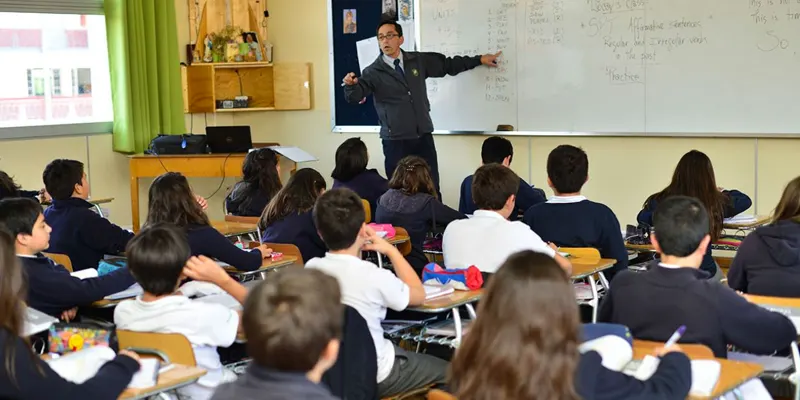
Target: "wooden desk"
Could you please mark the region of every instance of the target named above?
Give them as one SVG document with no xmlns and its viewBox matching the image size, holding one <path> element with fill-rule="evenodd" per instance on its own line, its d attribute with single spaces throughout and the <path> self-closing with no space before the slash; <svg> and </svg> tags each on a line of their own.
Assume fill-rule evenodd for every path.
<svg viewBox="0 0 800 400">
<path fill-rule="evenodd" d="M 393 237 L 387 240 L 389 243 L 396 246 L 400 244 L 406 243 L 410 241 L 410 237 L 408 234 L 404 234 L 398 233 Z"/>
<path fill-rule="evenodd" d="M 157 385 L 149 388 L 135 389 L 130 388 L 125 390 L 118 399 L 123 400 L 135 400 L 144 399 L 158 394 L 164 392 L 177 389 L 186 386 L 195 382 L 208 372 L 200 367 L 192 367 L 175 364 L 172 368 L 159 375 Z"/>
<path fill-rule="evenodd" d="M 616 259 L 604 259 L 588 261 L 577 258 L 567 258 L 572 264 L 572 270 L 571 279 L 576 280 L 585 278 L 589 276 L 613 267 L 616 263 Z"/>
<path fill-rule="evenodd" d="M 771 217 L 767 216 L 756 216 L 755 221 L 743 223 L 723 223 L 723 228 L 727 229 L 748 230 L 757 228 L 770 222 Z"/>
<path fill-rule="evenodd" d="M 721 371 L 719 380 L 711 396 L 706 398 L 714 399 L 730 392 L 748 381 L 757 377 L 763 372 L 763 367 L 758 364 L 726 360 L 727 359 L 714 359 L 721 364 Z M 663 345 L 662 343 L 650 342 L 642 342 L 634 339 L 634 359 L 642 359 L 647 355 L 652 354 L 654 349 Z M 692 353 L 686 352 L 690 359 L 708 359 L 708 356 L 698 356 L 701 358 L 694 358 Z M 691 396 L 690 399 L 704 399 L 707 397 L 699 397 Z"/>
<path fill-rule="evenodd" d="M 625 244 L 626 249 L 631 250 L 638 252 L 655 252 L 655 250 L 652 244 L 631 244 L 627 242 Z"/>
<path fill-rule="evenodd" d="M 456 291 L 449 295 L 440 297 L 425 301 L 423 305 L 414 307 L 409 307 L 408 310 L 426 313 L 438 313 L 450 310 L 468 304 L 478 301 L 483 293 L 483 289 L 477 289 L 479 290 L 467 291 Z"/>
<path fill-rule="evenodd" d="M 226 237 L 232 237 L 246 235 L 257 232 L 258 230 L 257 224 L 240 222 L 222 221 L 211 221 L 211 226 Z"/>
<path fill-rule="evenodd" d="M 130 184 L 132 215 L 132 222 L 134 233 L 140 229 L 139 204 L 139 188 L 138 184 L 140 178 L 155 178 L 167 172 L 179 172 L 188 177 L 237 177 L 242 175 L 242 165 L 246 156 L 245 152 L 234 154 L 205 154 L 183 155 L 163 155 L 157 156 L 140 154 L 129 156 Z M 296 162 L 290 172 L 296 171 Z"/>
<path fill-rule="evenodd" d="M 283 255 L 285 256 L 273 261 L 270 257 L 263 260 L 262 265 L 259 269 L 251 271 L 241 271 L 232 266 L 223 268 L 231 275 L 240 278 L 248 277 L 253 275 L 271 271 L 292 265 L 297 261 L 296 257 Z"/>
<path fill-rule="evenodd" d="M 796 308 L 800 308 L 800 298 L 788 298 L 780 297 L 762 296 L 746 294 L 743 296 L 752 303 L 760 305 L 769 305 L 774 306 Z"/>
</svg>

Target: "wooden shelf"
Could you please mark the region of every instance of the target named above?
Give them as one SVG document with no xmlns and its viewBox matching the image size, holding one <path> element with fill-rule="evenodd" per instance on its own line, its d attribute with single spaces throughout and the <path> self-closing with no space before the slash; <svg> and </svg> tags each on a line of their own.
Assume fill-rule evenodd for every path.
<svg viewBox="0 0 800 400">
<path fill-rule="evenodd" d="M 261 62 L 234 62 L 232 63 L 197 63 L 192 65 L 199 66 L 211 66 L 217 69 L 231 68 L 229 69 L 247 68 L 272 67 L 273 63 Z"/>
<path fill-rule="evenodd" d="M 274 111 L 276 107 L 249 107 L 247 108 L 243 108 L 221 109 L 216 109 L 216 112 L 220 113 L 231 112 L 237 112 L 260 111 Z"/>
</svg>

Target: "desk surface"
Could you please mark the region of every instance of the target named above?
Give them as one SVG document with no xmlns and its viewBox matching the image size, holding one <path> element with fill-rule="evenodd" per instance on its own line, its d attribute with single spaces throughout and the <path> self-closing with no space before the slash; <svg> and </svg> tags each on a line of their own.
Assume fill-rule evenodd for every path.
<svg viewBox="0 0 800 400">
<path fill-rule="evenodd" d="M 390 244 L 395 245 L 402 244 L 407 242 L 411 240 L 409 235 L 401 234 L 397 234 L 397 235 L 387 240 Z"/>
<path fill-rule="evenodd" d="M 102 198 L 92 198 L 85 200 L 93 205 L 97 205 L 110 203 L 114 201 L 116 199 L 113 197 L 108 197 L 104 198 L 100 197 Z M 42 202 L 42 205 L 49 205 L 53 204 L 49 201 L 44 201 L 46 202 Z"/>
<path fill-rule="evenodd" d="M 626 249 L 635 251 L 640 252 L 654 252 L 655 250 L 652 244 L 631 244 L 625 241 L 625 245 Z"/>
<path fill-rule="evenodd" d="M 472 303 L 480 299 L 483 293 L 483 289 L 477 289 L 479 290 L 467 291 L 456 291 L 449 295 L 440 297 L 425 301 L 424 305 L 413 307 L 409 307 L 408 310 L 426 313 L 438 313 L 450 310 L 466 304 Z"/>
<path fill-rule="evenodd" d="M 616 264 L 616 259 L 602 259 L 590 261 L 579 258 L 568 258 L 572 264 L 573 271 L 572 269 L 571 279 L 581 279 L 610 268 Z"/>
<path fill-rule="evenodd" d="M 784 307 L 800 308 L 800 298 L 787 298 L 781 297 L 761 296 L 745 294 L 744 297 L 752 303 L 762 305 L 768 305 Z"/>
<path fill-rule="evenodd" d="M 157 385 L 149 388 L 135 389 L 130 388 L 125 390 L 118 399 L 122 400 L 134 400 L 143 399 L 164 392 L 179 388 L 195 382 L 207 372 L 203 369 L 198 367 L 192 367 L 176 364 L 170 370 L 166 371 L 159 375 Z"/>
<path fill-rule="evenodd" d="M 763 372 L 763 367 L 759 364 L 719 359 L 715 359 L 721 364 L 721 371 L 720 378 L 716 385 L 712 394 L 709 398 L 717 398 L 729 392 L 750 380 L 756 377 Z M 663 345 L 662 343 L 645 342 L 634 340 L 634 359 L 642 359 L 647 355 L 652 354 L 654 349 Z M 687 353 L 690 359 L 708 359 L 708 357 L 701 357 L 695 358 L 693 354 Z M 706 397 L 697 397 L 691 396 L 690 399 L 701 399 Z"/>
<path fill-rule="evenodd" d="M 723 229 L 752 229 L 766 224 L 770 222 L 771 217 L 767 216 L 756 216 L 754 221 L 742 223 L 723 223 Z"/>
<path fill-rule="evenodd" d="M 289 256 L 284 255 L 284 256 L 276 260 L 273 260 L 270 258 L 263 259 L 262 265 L 259 269 L 251 271 L 245 271 L 237 270 L 234 266 L 229 267 L 225 267 L 225 270 L 229 272 L 230 274 L 238 276 L 247 276 L 280 268 L 294 264 L 297 260 L 297 257 Z"/>
<path fill-rule="evenodd" d="M 218 231 L 223 235 L 227 237 L 244 235 L 258 231 L 257 224 L 251 223 L 238 222 L 224 221 L 211 221 L 211 226 Z"/>
</svg>

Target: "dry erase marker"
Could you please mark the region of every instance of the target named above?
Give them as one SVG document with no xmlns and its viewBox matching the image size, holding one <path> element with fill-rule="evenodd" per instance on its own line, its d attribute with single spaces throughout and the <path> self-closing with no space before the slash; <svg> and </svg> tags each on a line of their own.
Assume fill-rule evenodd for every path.
<svg viewBox="0 0 800 400">
<path fill-rule="evenodd" d="M 664 347 L 667 348 L 676 344 L 684 333 L 686 329 L 685 325 L 681 325 L 666 342 Z"/>
</svg>

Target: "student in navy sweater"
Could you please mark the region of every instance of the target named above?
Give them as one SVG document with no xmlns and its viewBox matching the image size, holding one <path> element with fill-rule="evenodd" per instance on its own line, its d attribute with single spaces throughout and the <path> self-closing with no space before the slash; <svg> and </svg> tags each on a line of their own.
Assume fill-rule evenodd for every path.
<svg viewBox="0 0 800 400">
<path fill-rule="evenodd" d="M 87 201 L 90 191 L 83 164 L 79 161 L 62 159 L 57 159 L 48 164 L 43 173 L 43 179 L 47 191 L 52 198 L 52 205 L 44 211 L 45 221 L 52 227 L 53 231 L 48 252 L 64 254 L 70 257 L 75 271 L 91 268 L 96 268 L 105 255 L 116 255 L 122 253 L 129 240 L 133 237 L 133 233 L 114 224 L 93 211 L 94 206 Z"/>
<path fill-rule="evenodd" d="M 67 269 L 40 253 L 48 248 L 51 229 L 46 223 L 42 214 L 40 205 L 32 199 L 22 198 L 13 198 L 0 201 L 0 226 L 15 237 L 15 250 L 24 271 L 28 288 L 27 301 L 29 306 L 54 317 L 69 320 L 76 318 L 77 306 L 88 305 L 109 295 L 125 290 L 135 282 L 127 268 L 119 269 L 101 277 L 82 279 L 71 276 Z"/>
<path fill-rule="evenodd" d="M 641 381 L 623 373 L 610 370 L 603 366 L 601 357 L 596 351 L 579 354 L 581 326 L 570 280 L 551 256 L 531 251 L 524 251 L 512 255 L 494 275 L 481 301 L 481 311 L 455 355 L 451 365 L 450 384 L 459 400 L 478 400 L 482 399 L 517 400 L 553 399 L 568 400 L 685 399 L 691 385 L 691 368 L 689 359 L 677 346 L 659 350 L 660 364 L 650 379 Z"/>
<path fill-rule="evenodd" d="M 745 238 L 738 250 L 728 273 L 728 284 L 732 289 L 746 293 L 769 296 L 800 298 L 800 177 L 796 177 L 787 185 L 777 206 L 771 223 L 757 229 Z"/>
<path fill-rule="evenodd" d="M 41 202 L 44 197 L 44 190 L 34 191 L 22 190 L 20 186 L 14 182 L 13 178 L 0 169 L 0 200 L 5 198 L 14 197 L 18 197 L 33 198 Z"/>
<path fill-rule="evenodd" d="M 653 214 L 659 202 L 668 197 L 677 195 L 693 197 L 699 199 L 706 207 L 710 221 L 710 229 L 711 243 L 718 241 L 722 232 L 723 219 L 737 215 L 751 207 L 752 201 L 748 196 L 736 190 L 723 190 L 717 186 L 713 166 L 707 155 L 697 150 L 692 150 L 683 156 L 676 167 L 670 185 L 660 192 L 652 195 L 645 201 L 642 211 L 637 216 L 638 223 L 653 226 Z M 724 277 L 712 256 L 711 246 L 708 246 L 700 268 L 709 274 L 709 278 L 720 280 Z"/>
<path fill-rule="evenodd" d="M 493 136 L 484 140 L 481 151 L 482 165 L 493 163 L 500 164 L 509 168 L 513 158 L 513 148 L 512 144 L 508 139 L 498 136 Z M 520 178 L 519 184 L 519 188 L 516 194 L 516 209 L 512 214 L 510 220 L 515 221 L 531 206 L 545 202 L 546 198 L 543 190 L 534 187 Z M 463 180 L 460 191 L 459 212 L 466 214 L 473 214 L 478 208 L 472 198 L 472 190 L 473 174 Z"/>
<path fill-rule="evenodd" d="M 367 147 L 360 138 L 351 138 L 343 142 L 336 151 L 335 160 L 336 164 L 331 176 L 334 180 L 333 188 L 346 187 L 354 191 L 363 199 L 369 202 L 374 220 L 378 200 L 388 189 L 388 181 L 374 169 L 367 169 L 369 158 Z"/>
<path fill-rule="evenodd" d="M 318 233 L 313 220 L 312 211 L 317 199 L 326 189 L 326 182 L 319 172 L 310 168 L 304 168 L 297 171 L 267 206 L 259 222 L 259 226 L 262 231 L 262 242 L 293 244 L 297 246 L 305 262 L 316 257 L 322 257 L 326 254 L 327 248 Z"/>
<path fill-rule="evenodd" d="M 547 161 L 548 184 L 553 190 L 555 195 L 546 202 L 532 207 L 525 212 L 523 221 L 545 241 L 551 242 L 561 247 L 592 247 L 598 249 L 602 257 L 618 260 L 614 267 L 603 272 L 610 280 L 617 272 L 625 270 L 628 264 L 628 254 L 624 244 L 619 222 L 611 209 L 603 204 L 590 201 L 580 193 L 583 185 L 588 181 L 588 157 L 582 149 L 568 145 L 561 145 L 552 150 Z"/>
<path fill-rule="evenodd" d="M 426 235 L 429 231 L 440 231 L 452 221 L 466 218 L 465 215 L 443 204 L 437 197 L 429 166 L 424 159 L 417 156 L 408 156 L 399 161 L 389 185 L 390 189 L 380 198 L 375 215 L 375 222 L 383 224 L 389 224 L 405 228 L 409 234 L 413 250 L 405 257 L 420 276 L 428 261 L 423 252 L 423 245 Z"/>
<path fill-rule="evenodd" d="M 240 249 L 210 225 L 210 221 L 198 203 L 185 177 L 179 173 L 173 172 L 168 172 L 156 178 L 149 189 L 149 210 L 145 227 L 159 223 L 170 223 L 186 230 L 191 250 L 193 256 L 204 255 L 228 264 L 242 271 L 251 271 L 259 269 L 265 258 L 270 256 L 272 250 L 263 245 L 251 250 L 244 250 Z"/>
<path fill-rule="evenodd" d="M 728 345 L 734 345 L 746 353 L 769 354 L 786 349 L 798 337 L 795 328 L 787 317 L 752 304 L 729 287 L 708 279 L 708 273 L 698 270 L 710 241 L 708 211 L 698 199 L 682 196 L 674 196 L 661 201 L 653 216 L 655 233 L 651 237 L 653 245 L 661 257 L 660 263 L 652 265 L 647 272 L 624 271 L 616 277 L 614 284 L 599 306 L 598 321 L 621 324 L 629 327 L 634 338 L 662 342 L 667 340 L 679 326 L 686 325 L 686 331 L 681 339 L 681 343 L 699 343 L 710 347 L 716 357 L 726 358 Z"/>
<path fill-rule="evenodd" d="M 231 192 L 226 198 L 226 209 L 228 213 L 236 216 L 257 217 L 261 215 L 269 202 L 281 188 L 280 171 L 277 154 L 271 149 L 265 147 L 249 152 L 244 161 L 242 168 L 243 177 L 241 181 L 236 184 Z"/>
<path fill-rule="evenodd" d="M 126 388 L 133 376 L 139 369 L 138 356 L 134 353 L 122 351 L 112 360 L 101 367 L 95 376 L 81 384 L 76 384 L 63 379 L 35 354 L 31 350 L 32 346 L 27 338 L 22 337 L 25 323 L 25 306 L 22 300 L 25 296 L 25 275 L 14 256 L 15 247 L 13 235 L 0 228 L 0 308 L 0 398 L 7 399 L 45 400 L 55 398 L 66 400 L 81 400 L 86 399 L 109 400 L 117 399 Z"/>
</svg>

